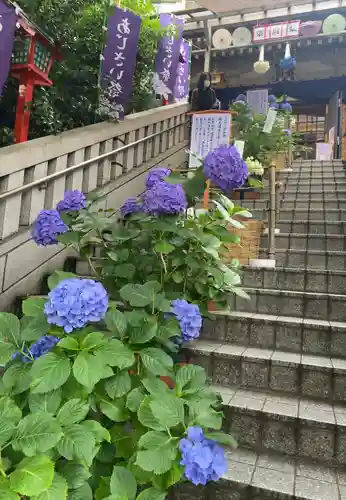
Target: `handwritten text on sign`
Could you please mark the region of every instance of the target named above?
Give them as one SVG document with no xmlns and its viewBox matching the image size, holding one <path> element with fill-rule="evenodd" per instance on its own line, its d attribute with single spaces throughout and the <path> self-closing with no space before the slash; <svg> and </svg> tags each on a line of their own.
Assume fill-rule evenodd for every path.
<svg viewBox="0 0 346 500">
<path fill-rule="evenodd" d="M 231 121 L 231 113 L 211 113 L 209 114 L 197 114 L 193 115 L 190 151 L 194 154 L 201 158 L 203 158 L 210 152 L 222 145 L 226 145 L 230 143 Z M 190 154 L 189 165 L 190 168 L 196 168 L 200 165 L 198 159 Z"/>
</svg>

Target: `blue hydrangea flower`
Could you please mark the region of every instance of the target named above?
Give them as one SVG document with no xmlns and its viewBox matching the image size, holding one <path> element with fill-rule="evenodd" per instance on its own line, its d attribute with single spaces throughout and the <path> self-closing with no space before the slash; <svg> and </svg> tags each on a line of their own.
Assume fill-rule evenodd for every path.
<svg viewBox="0 0 346 500">
<path fill-rule="evenodd" d="M 234 146 L 221 146 L 213 151 L 208 153 L 204 160 L 204 175 L 226 193 L 242 186 L 249 175 L 248 168 L 238 151 Z"/>
<path fill-rule="evenodd" d="M 142 211 L 143 211 L 143 205 L 141 201 L 137 198 L 136 197 L 132 197 L 128 199 L 127 199 L 123 205 L 121 206 L 120 210 L 123 217 L 130 215 L 134 213 L 138 213 Z"/>
<path fill-rule="evenodd" d="M 56 288 L 49 293 L 49 301 L 45 304 L 44 309 L 49 324 L 53 324 L 64 328 L 65 333 L 70 333 L 75 329 L 81 328 L 90 322 L 97 322 L 103 319 L 106 313 L 108 306 L 108 295 L 102 284 L 91 279 L 86 279 L 72 278 L 61 281 Z"/>
<path fill-rule="evenodd" d="M 150 189 L 147 190 L 143 195 L 143 211 L 152 215 L 170 215 L 183 213 L 187 206 L 187 200 L 183 188 L 181 184 L 170 184 L 160 181 L 159 181 Z"/>
<path fill-rule="evenodd" d="M 147 189 L 151 189 L 157 182 L 162 181 L 166 177 L 170 175 L 171 171 L 170 169 L 163 167 L 156 167 L 158 168 L 153 168 L 149 173 L 146 182 L 146 187 Z"/>
<path fill-rule="evenodd" d="M 27 351 L 28 356 L 22 356 L 22 360 L 25 362 L 32 362 L 32 358 L 35 360 L 42 356 L 46 354 L 58 343 L 60 339 L 54 336 L 47 335 L 43 336 L 33 344 L 30 347 Z"/>
<path fill-rule="evenodd" d="M 86 198 L 84 194 L 78 190 L 71 190 L 64 193 L 64 199 L 58 203 L 56 208 L 58 212 L 67 211 L 77 211 L 86 208 Z"/>
<path fill-rule="evenodd" d="M 171 311 L 178 321 L 180 326 L 182 337 L 184 341 L 190 341 L 199 337 L 201 332 L 202 324 L 202 318 L 199 309 L 198 305 L 190 303 L 183 299 L 177 299 L 171 302 Z"/>
<path fill-rule="evenodd" d="M 224 450 L 217 442 L 205 438 L 203 431 L 200 427 L 189 427 L 187 433 L 187 438 L 183 438 L 180 442 L 179 446 L 181 453 L 181 460 L 180 464 L 185 467 L 185 477 L 195 485 L 205 485 L 210 481 L 217 481 L 227 472 L 227 462 L 225 457 Z"/>
<path fill-rule="evenodd" d="M 66 232 L 69 230 L 68 226 L 63 222 L 57 210 L 42 210 L 39 214 L 33 225 L 32 233 L 32 237 L 37 244 L 43 246 L 58 244 L 57 236 Z"/>
</svg>

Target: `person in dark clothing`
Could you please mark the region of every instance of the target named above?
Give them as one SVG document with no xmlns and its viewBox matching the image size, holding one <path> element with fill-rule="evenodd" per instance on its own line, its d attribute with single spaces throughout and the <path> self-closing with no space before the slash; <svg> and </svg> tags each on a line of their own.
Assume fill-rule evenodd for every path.
<svg viewBox="0 0 346 500">
<path fill-rule="evenodd" d="M 211 73 L 202 73 L 199 78 L 197 88 L 192 91 L 191 99 L 192 111 L 204 111 L 214 109 L 219 109 L 219 102 L 216 97 L 215 91 L 211 87 Z"/>
</svg>

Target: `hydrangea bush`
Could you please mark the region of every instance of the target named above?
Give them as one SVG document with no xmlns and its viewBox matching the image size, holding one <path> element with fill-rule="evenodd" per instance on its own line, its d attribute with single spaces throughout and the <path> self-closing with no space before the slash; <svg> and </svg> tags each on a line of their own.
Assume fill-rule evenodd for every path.
<svg viewBox="0 0 346 500">
<path fill-rule="evenodd" d="M 0 386 L 0 497 L 9 500 L 164 500 L 174 484 L 187 481 L 199 486 L 220 479 L 227 469 L 225 446 L 235 446 L 232 437 L 220 431 L 223 417 L 220 407 L 220 398 L 207 386 L 205 369 L 191 364 L 176 365 L 171 357 L 175 344 L 198 338 L 210 299 L 224 306 L 227 292 L 242 294 L 236 262 L 226 266 L 220 258 L 227 243 L 236 241 L 228 229 L 229 225 L 242 226 L 234 215 L 250 215 L 221 195 L 209 212 L 187 214 L 186 208 L 203 192 L 204 171 L 202 166 L 191 179 L 160 169 L 149 174 L 145 193 L 137 199 L 127 200 L 122 209 L 123 222 L 115 223 L 112 213 L 99 211 L 98 199 L 86 200 L 82 193 L 68 192 L 55 210 L 41 212 L 33 226 L 32 235 L 37 244 L 47 246 L 60 242 L 73 247 L 88 261 L 94 276 L 87 278 L 57 270 L 48 280 L 50 291 L 47 297 L 31 297 L 23 302 L 21 318 L 9 313 L 0 313 L 0 363 L 5 366 Z M 225 160 L 224 165 L 230 177 L 235 173 Z M 224 171 L 222 177 L 229 187 L 232 183 Z"/>
</svg>

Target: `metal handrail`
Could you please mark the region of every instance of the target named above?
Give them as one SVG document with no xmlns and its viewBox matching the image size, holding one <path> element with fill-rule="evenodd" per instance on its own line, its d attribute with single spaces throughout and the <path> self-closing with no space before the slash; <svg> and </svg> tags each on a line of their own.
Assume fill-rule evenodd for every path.
<svg viewBox="0 0 346 500">
<path fill-rule="evenodd" d="M 66 175 L 74 171 L 89 165 L 90 164 L 104 159 L 108 157 L 113 155 L 118 154 L 130 148 L 152 139 L 162 134 L 170 131 L 180 126 L 184 125 L 184 123 L 180 123 L 167 128 L 158 132 L 154 133 L 150 135 L 111 151 L 102 154 L 96 157 L 91 158 L 80 163 L 41 178 L 19 187 L 1 194 L 0 195 L 0 202 L 6 199 L 26 191 L 30 189 L 40 185 L 51 181 L 55 179 Z"/>
</svg>

